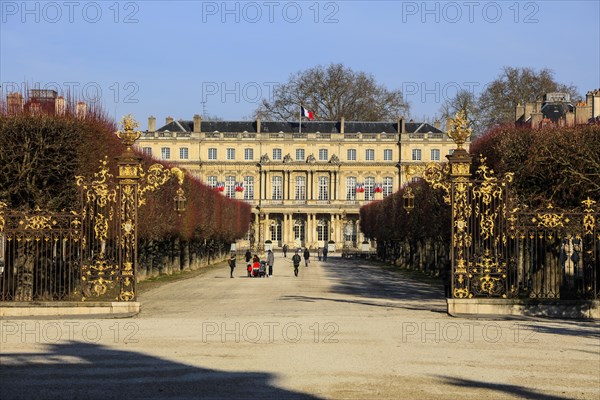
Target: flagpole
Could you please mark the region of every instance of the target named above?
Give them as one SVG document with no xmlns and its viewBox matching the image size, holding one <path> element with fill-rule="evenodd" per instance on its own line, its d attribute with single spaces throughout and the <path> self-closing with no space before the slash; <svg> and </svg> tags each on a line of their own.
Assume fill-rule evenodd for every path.
<svg viewBox="0 0 600 400">
<path fill-rule="evenodd" d="M 302 113 L 302 106 L 301 104 L 301 109 L 299 113 L 299 133 L 301 133 L 301 129 Z"/>
</svg>

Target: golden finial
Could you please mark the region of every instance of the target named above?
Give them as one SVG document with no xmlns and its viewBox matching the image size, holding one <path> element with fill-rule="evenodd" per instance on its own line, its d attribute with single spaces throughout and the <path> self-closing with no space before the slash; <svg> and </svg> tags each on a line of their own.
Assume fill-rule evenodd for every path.
<svg viewBox="0 0 600 400">
<path fill-rule="evenodd" d="M 467 139 L 471 136 L 473 130 L 469 126 L 470 124 L 465 111 L 461 110 L 455 114 L 455 117 L 450 120 L 450 126 L 447 133 L 450 138 L 457 144 L 457 150 L 463 149 L 463 145 Z"/>
<path fill-rule="evenodd" d="M 139 127 L 139 123 L 129 114 L 122 118 L 121 122 L 122 130 L 117 131 L 116 134 L 121 140 L 126 147 L 126 152 L 131 152 L 131 147 L 135 142 L 141 135 L 141 131 L 135 130 Z"/>
</svg>

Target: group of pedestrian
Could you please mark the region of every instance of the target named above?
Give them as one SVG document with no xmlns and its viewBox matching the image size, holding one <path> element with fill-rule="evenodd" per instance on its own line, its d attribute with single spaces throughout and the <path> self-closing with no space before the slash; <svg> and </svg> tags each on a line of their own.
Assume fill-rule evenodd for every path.
<svg viewBox="0 0 600 400">
<path fill-rule="evenodd" d="M 298 276 L 298 269 L 302 259 L 304 259 L 305 267 L 308 267 L 310 262 L 310 252 L 308 248 L 305 248 L 304 251 L 297 249 L 292 257 L 292 261 L 294 268 L 294 272 L 295 276 Z M 245 259 L 247 266 L 248 277 L 252 277 L 252 270 L 260 268 L 260 259 L 257 254 L 252 255 L 251 251 L 248 249 L 245 254 Z M 267 250 L 266 262 L 268 269 L 267 277 L 273 276 L 274 255 L 272 250 Z M 228 261 L 230 268 L 230 278 L 234 278 L 233 273 L 236 266 L 236 254 L 233 250 Z M 288 247 L 286 243 L 283 247 L 283 252 L 285 258 L 287 256 Z M 327 252 L 326 248 L 323 248 L 323 258 L 326 262 Z M 319 249 L 319 260 L 321 260 L 321 249 Z"/>
<path fill-rule="evenodd" d="M 323 246 L 325 247 L 319 247 L 318 250 L 318 259 L 320 262 L 322 258 L 324 260 L 322 261 L 327 261 L 328 250 L 327 246 Z"/>
</svg>

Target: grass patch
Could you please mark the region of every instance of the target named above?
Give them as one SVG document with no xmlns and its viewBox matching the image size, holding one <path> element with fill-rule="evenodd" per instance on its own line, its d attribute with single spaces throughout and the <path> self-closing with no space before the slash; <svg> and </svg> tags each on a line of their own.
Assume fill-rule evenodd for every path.
<svg viewBox="0 0 600 400">
<path fill-rule="evenodd" d="M 217 263 L 194 270 L 181 271 L 171 274 L 164 274 L 146 279 L 137 283 L 137 292 L 140 293 L 146 292 L 166 284 L 193 278 L 203 275 L 212 270 L 226 266 L 226 261 Z"/>
</svg>

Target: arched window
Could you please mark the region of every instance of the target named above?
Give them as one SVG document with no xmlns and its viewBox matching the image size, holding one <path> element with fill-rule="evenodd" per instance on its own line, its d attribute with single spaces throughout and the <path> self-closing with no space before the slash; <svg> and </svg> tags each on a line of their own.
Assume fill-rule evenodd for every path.
<svg viewBox="0 0 600 400">
<path fill-rule="evenodd" d="M 283 181 L 282 176 L 273 176 L 272 179 L 272 199 L 275 200 L 282 200 L 282 183 Z"/>
<path fill-rule="evenodd" d="M 295 183 L 295 199 L 298 200 L 306 200 L 306 177 L 304 176 L 296 176 Z"/>
<path fill-rule="evenodd" d="M 235 198 L 235 176 L 226 176 L 225 181 L 225 193 L 228 198 Z"/>
<path fill-rule="evenodd" d="M 324 176 L 320 176 L 318 181 L 319 183 L 318 200 L 328 200 L 329 181 L 328 177 Z"/>
<path fill-rule="evenodd" d="M 383 197 L 387 197 L 393 193 L 393 178 L 391 177 L 384 177 L 383 180 L 382 184 L 383 192 Z"/>
<path fill-rule="evenodd" d="M 329 221 L 325 219 L 321 219 L 318 221 L 317 228 L 317 240 L 327 242 L 329 239 Z"/>
<path fill-rule="evenodd" d="M 355 177 L 347 177 L 346 180 L 346 200 L 349 201 L 355 201 L 356 199 L 356 190 L 357 178 Z"/>
<path fill-rule="evenodd" d="M 364 185 L 365 193 L 365 199 L 366 201 L 370 201 L 374 199 L 375 179 L 374 177 L 367 177 L 366 176 Z"/>
<path fill-rule="evenodd" d="M 250 176 L 245 176 L 244 179 L 244 200 L 253 200 L 254 198 L 254 177 Z"/>
</svg>

